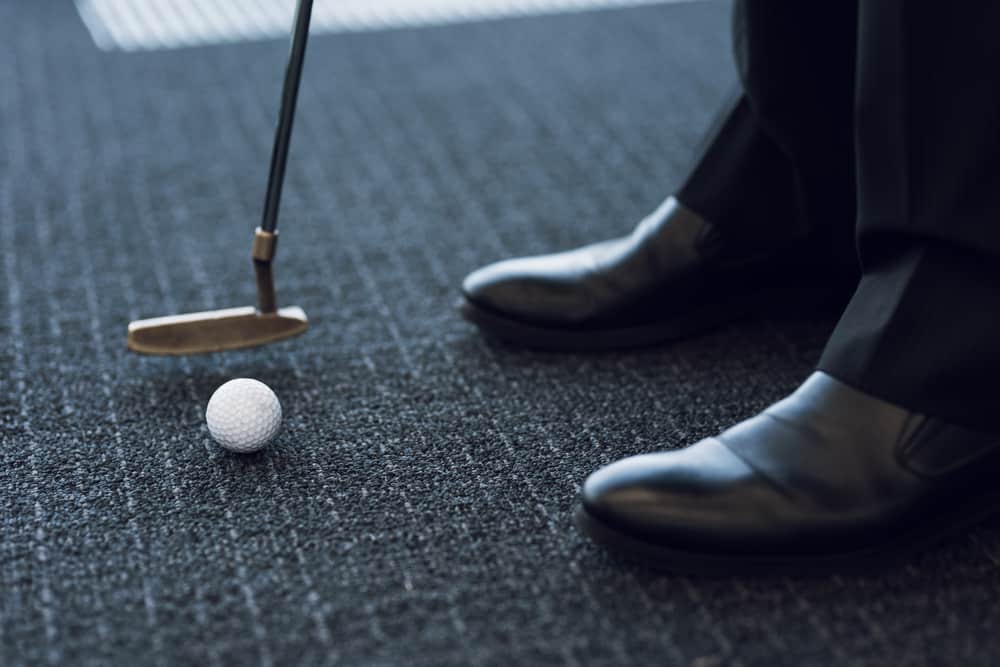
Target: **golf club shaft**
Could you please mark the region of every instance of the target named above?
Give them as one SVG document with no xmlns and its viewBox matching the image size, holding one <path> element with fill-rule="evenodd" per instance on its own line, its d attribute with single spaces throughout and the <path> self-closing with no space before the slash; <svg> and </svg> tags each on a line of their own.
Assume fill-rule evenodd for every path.
<svg viewBox="0 0 1000 667">
<path fill-rule="evenodd" d="M 299 0 L 295 18 L 290 52 L 284 81 L 279 119 L 274 141 L 261 229 L 267 232 L 274 232 L 277 225 L 277 219 L 300 81 L 308 36 L 313 0 Z"/>
</svg>

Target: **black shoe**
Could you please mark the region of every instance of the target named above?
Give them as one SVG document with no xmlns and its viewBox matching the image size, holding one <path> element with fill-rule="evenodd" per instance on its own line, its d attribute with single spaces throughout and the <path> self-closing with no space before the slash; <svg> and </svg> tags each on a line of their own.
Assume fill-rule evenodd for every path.
<svg viewBox="0 0 1000 667">
<path fill-rule="evenodd" d="M 760 238 L 727 236 L 671 197 L 640 223 L 631 235 L 561 253 L 513 259 L 491 264 L 470 274 L 463 282 L 462 314 L 486 333 L 510 342 L 551 350 L 602 350 L 653 344 L 688 336 L 740 318 L 758 305 L 766 287 L 797 282 L 779 257 L 788 247 Z"/>
<path fill-rule="evenodd" d="M 955 531 L 959 531 L 1000 509 L 1000 436 L 980 433 L 914 413 L 863 393 L 818 371 L 788 398 L 719 435 L 684 449 L 626 458 L 597 471 L 585 481 L 577 524 L 595 542 L 657 568 L 683 573 L 789 572 L 870 569 L 900 560 Z"/>
</svg>

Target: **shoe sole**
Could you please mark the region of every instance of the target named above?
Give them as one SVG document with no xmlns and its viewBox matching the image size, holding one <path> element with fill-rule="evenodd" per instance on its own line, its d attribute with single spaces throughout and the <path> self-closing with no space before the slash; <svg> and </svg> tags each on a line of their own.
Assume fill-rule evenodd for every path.
<svg viewBox="0 0 1000 667">
<path fill-rule="evenodd" d="M 721 555 L 717 553 L 681 550 L 642 540 L 618 530 L 592 514 L 581 504 L 575 512 L 575 522 L 579 530 L 597 544 L 622 557 L 661 572 L 684 575 L 730 576 L 737 575 L 812 575 L 836 573 L 872 574 L 902 563 L 922 551 L 950 537 L 964 532 L 973 526 L 1000 512 L 1000 492 L 994 492 L 974 498 L 938 520 L 939 529 L 930 531 L 917 528 L 901 536 L 891 544 L 876 546 L 868 549 L 842 553 L 792 556 L 745 554 Z M 923 526 L 935 521 L 930 516 Z"/>
<path fill-rule="evenodd" d="M 577 329 L 526 322 L 481 305 L 463 296 L 457 306 L 463 318 L 479 327 L 482 332 L 492 338 L 534 349 L 559 352 L 602 352 L 644 347 L 673 342 L 698 335 L 747 318 L 756 313 L 764 313 L 783 308 L 798 311 L 804 307 L 814 309 L 836 304 L 842 309 L 855 286 L 848 291 L 842 286 L 804 281 L 801 285 L 764 287 L 725 301 L 715 301 L 698 310 L 651 325 L 610 329 Z"/>
<path fill-rule="evenodd" d="M 642 347 L 671 342 L 696 335 L 747 317 L 755 308 L 759 298 L 745 298 L 739 302 L 715 303 L 710 307 L 661 323 L 638 327 L 610 329 L 575 329 L 545 326 L 524 322 L 483 307 L 463 297 L 458 306 L 461 315 L 489 336 L 507 342 L 545 351 L 598 352 Z"/>
</svg>

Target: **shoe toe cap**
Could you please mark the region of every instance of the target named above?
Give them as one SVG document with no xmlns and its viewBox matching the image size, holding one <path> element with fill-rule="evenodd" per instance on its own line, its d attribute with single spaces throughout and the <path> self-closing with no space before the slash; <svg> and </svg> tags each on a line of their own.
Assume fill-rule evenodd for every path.
<svg viewBox="0 0 1000 667">
<path fill-rule="evenodd" d="M 465 299 L 475 305 L 516 319 L 545 322 L 552 321 L 573 321 L 584 317 L 591 307 L 591 303 L 586 286 L 581 284 L 578 273 L 555 264 L 548 257 L 528 257 L 506 260 L 488 265 L 469 274 L 462 283 L 462 292 Z"/>
<path fill-rule="evenodd" d="M 753 471 L 718 440 L 708 439 L 684 449 L 629 457 L 597 470 L 584 483 L 581 495 L 582 506 L 589 514 L 616 530 L 636 538 L 651 541 L 668 540 L 675 543 L 696 542 L 717 542 L 755 520 L 755 509 L 746 500 L 756 494 L 751 489 L 757 484 Z"/>
<path fill-rule="evenodd" d="M 462 293 L 468 299 L 478 302 L 491 305 L 498 296 L 502 297 L 509 288 L 511 280 L 505 265 L 509 262 L 505 261 L 491 264 L 478 269 L 466 276 L 462 283 Z"/>
</svg>

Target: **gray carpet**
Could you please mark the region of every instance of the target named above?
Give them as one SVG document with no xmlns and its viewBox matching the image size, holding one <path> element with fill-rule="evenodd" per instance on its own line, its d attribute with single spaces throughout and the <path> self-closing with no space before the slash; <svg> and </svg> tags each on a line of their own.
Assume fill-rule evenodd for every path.
<svg viewBox="0 0 1000 667">
<path fill-rule="evenodd" d="M 310 47 L 281 222 L 279 299 L 304 306 L 313 324 L 307 336 L 257 350 L 184 359 L 144 358 L 125 352 L 125 324 L 132 318 L 253 303 L 248 242 L 258 218 L 287 43 L 281 41 L 132 54 L 96 51 L 69 1 L 0 2 L 0 341 L 0 665 L 396 665 L 650 665 L 996 664 L 1000 657 L 1000 529 L 989 524 L 882 576 L 713 580 L 662 576 L 611 558 L 576 534 L 570 519 L 579 483 L 596 467 L 628 454 L 685 445 L 756 411 L 786 393 L 809 371 L 833 322 L 829 312 L 762 313 L 735 327 L 671 347 L 621 355 L 565 356 L 538 354 L 484 341 L 453 313 L 458 284 L 465 272 L 496 258 L 565 247 L 623 232 L 677 184 L 711 113 L 733 80 L 726 5 L 712 2 L 365 34 L 316 36 Z M 229 455 L 209 441 L 203 409 L 215 386 L 239 375 L 270 383 L 283 401 L 287 420 L 279 442 L 256 456 Z"/>
</svg>

